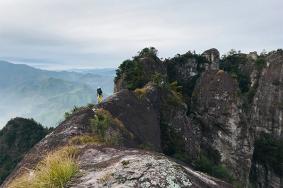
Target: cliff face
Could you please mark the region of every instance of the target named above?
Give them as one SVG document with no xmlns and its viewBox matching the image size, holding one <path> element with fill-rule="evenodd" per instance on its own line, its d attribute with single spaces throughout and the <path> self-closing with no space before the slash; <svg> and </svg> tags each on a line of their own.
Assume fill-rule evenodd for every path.
<svg viewBox="0 0 283 188">
<path fill-rule="evenodd" d="M 278 187 L 282 186 L 282 156 L 274 156 L 275 160 L 279 166 L 279 170 L 274 170 L 267 160 L 260 158 L 261 162 L 253 156 L 255 147 L 266 147 L 264 146 L 256 146 L 255 142 L 261 139 L 264 132 L 270 135 L 276 140 L 282 139 L 282 107 L 283 95 L 282 97 L 283 57 L 282 50 L 275 51 L 268 54 L 264 54 L 259 56 L 254 52 L 249 54 L 235 53 L 229 55 L 221 59 L 219 53 L 216 49 L 206 50 L 201 56 L 189 52 L 183 55 L 178 55 L 171 59 L 168 59 L 164 62 L 167 67 L 167 72 L 157 72 L 164 75 L 164 81 L 172 82 L 177 81 L 179 86 L 182 86 L 182 95 L 184 103 L 168 104 L 168 98 L 164 97 L 164 91 L 162 91 L 159 110 L 160 116 L 160 124 L 161 128 L 166 125 L 167 132 L 161 131 L 161 140 L 163 152 L 172 156 L 178 156 L 182 153 L 181 159 L 198 167 L 197 162 L 204 155 L 212 161 L 212 163 L 224 165 L 230 172 L 234 179 L 242 186 L 246 186 L 251 182 L 256 187 Z M 179 147 L 168 153 L 168 146 L 170 143 Z M 174 135 L 182 139 L 176 140 L 172 139 L 169 144 L 167 138 Z M 266 155 L 262 153 L 256 155 Z"/>
<path fill-rule="evenodd" d="M 262 137 L 262 133 L 266 133 L 275 138 L 282 140 L 283 136 L 282 134 L 283 124 L 282 120 L 283 110 L 282 106 L 283 100 L 283 52 L 281 51 L 270 53 L 266 58 L 266 67 L 264 67 L 261 73 L 259 80 L 258 88 L 255 95 L 252 106 L 251 118 L 250 122 L 255 130 L 254 132 L 255 136 L 255 139 L 259 139 Z M 256 183 L 257 187 L 283 187 L 283 180 L 282 149 L 278 157 L 281 159 L 281 163 L 271 165 L 269 161 L 263 162 L 258 162 L 255 159 L 251 169 L 251 173 L 253 178 Z M 265 155 L 269 155 L 273 156 L 276 155 L 276 151 L 274 152 L 265 153 Z M 274 170 L 274 166 L 278 166 L 280 168 L 278 170 Z M 280 147 L 282 147 L 282 142 L 281 140 Z"/>
<path fill-rule="evenodd" d="M 208 146 L 219 152 L 221 157 L 220 161 L 229 167 L 236 178 L 242 181 L 248 178 L 249 172 L 249 168 L 251 164 L 252 149 L 251 142 L 251 138 L 249 134 L 249 127 L 245 116 L 242 112 L 241 107 L 242 107 L 241 100 L 239 96 L 239 89 L 235 80 L 228 74 L 222 71 L 207 71 L 201 76 L 195 88 L 193 95 L 193 106 L 192 110 L 194 114 L 191 116 L 193 119 L 195 124 L 201 128 L 199 135 L 201 146 L 204 150 Z M 239 168 L 239 164 L 241 164 L 241 168 Z"/>
<path fill-rule="evenodd" d="M 259 80 L 259 84 L 253 103 L 252 117 L 252 121 L 256 129 L 256 136 L 259 136 L 259 133 L 264 132 L 269 133 L 275 136 L 282 136 L 283 126 L 283 83 L 283 52 L 274 52 L 266 57 L 266 67 L 262 70 L 261 75 Z"/>
</svg>

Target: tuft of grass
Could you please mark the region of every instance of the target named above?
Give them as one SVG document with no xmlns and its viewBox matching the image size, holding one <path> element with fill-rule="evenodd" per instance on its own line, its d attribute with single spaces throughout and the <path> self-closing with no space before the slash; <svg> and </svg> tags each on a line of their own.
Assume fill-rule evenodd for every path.
<svg viewBox="0 0 283 188">
<path fill-rule="evenodd" d="M 101 140 L 103 142 L 110 145 L 120 145 L 122 141 L 123 137 L 122 135 L 123 135 L 131 139 L 134 139 L 134 134 L 127 130 L 127 129 L 124 125 L 118 118 L 114 118 L 110 112 L 106 110 L 101 108 L 96 110 L 96 113 L 94 117 L 90 119 L 90 123 L 91 127 L 93 133 L 97 135 Z"/>
<path fill-rule="evenodd" d="M 106 134 L 106 131 L 109 129 L 110 125 L 113 121 L 112 115 L 107 110 L 101 109 L 97 109 L 94 118 L 90 119 L 91 128 L 93 132 L 97 134 L 102 138 L 104 138 Z"/>
<path fill-rule="evenodd" d="M 70 179 L 75 175 L 78 170 L 78 167 L 75 160 L 78 152 L 77 148 L 71 146 L 67 146 L 63 148 L 47 155 L 37 166 L 32 172 L 23 174 L 22 176 L 14 180 L 7 188 L 63 188 Z"/>
<path fill-rule="evenodd" d="M 66 120 L 67 119 L 70 117 L 71 117 L 71 115 L 75 113 L 84 108 L 86 108 L 84 106 L 80 107 L 74 106 L 72 110 L 69 112 L 65 112 L 64 116 Z"/>
<path fill-rule="evenodd" d="M 224 71 L 223 70 L 219 70 L 216 74 L 217 75 L 223 75 L 224 73 Z"/>
<path fill-rule="evenodd" d="M 120 131 L 123 126 L 122 122 L 118 121 L 118 119 L 114 118 L 113 117 L 110 112 L 104 109 L 98 109 L 94 118 L 90 119 L 91 128 L 94 133 L 105 143 L 111 145 L 119 145 L 121 141 L 122 138 L 121 137 Z"/>
<path fill-rule="evenodd" d="M 170 93 L 171 91 L 171 95 L 168 96 L 168 103 L 174 105 L 178 105 L 182 103 L 183 101 L 182 88 L 183 87 L 178 85 L 177 81 L 173 81 L 175 82 L 170 83 L 169 88 Z"/>
<path fill-rule="evenodd" d="M 102 142 L 101 138 L 98 137 L 94 135 L 83 135 L 79 136 L 76 136 L 71 138 L 69 142 L 72 146 L 72 144 L 77 145 L 92 144 L 98 144 L 102 143 Z"/>
<path fill-rule="evenodd" d="M 86 106 L 91 109 L 95 107 L 95 104 L 90 103 Z"/>
<path fill-rule="evenodd" d="M 134 90 L 135 95 L 140 99 L 143 99 L 145 96 L 147 92 L 146 88 L 145 87 L 143 88 L 138 88 Z"/>
</svg>

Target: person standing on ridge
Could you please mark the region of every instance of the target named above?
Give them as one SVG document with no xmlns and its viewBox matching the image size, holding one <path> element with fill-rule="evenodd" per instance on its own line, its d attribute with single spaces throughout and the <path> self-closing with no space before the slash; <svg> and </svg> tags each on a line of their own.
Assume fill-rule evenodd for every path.
<svg viewBox="0 0 283 188">
<path fill-rule="evenodd" d="M 103 98 L 103 93 L 101 87 L 98 87 L 97 90 L 97 98 L 98 104 L 102 102 Z"/>
</svg>

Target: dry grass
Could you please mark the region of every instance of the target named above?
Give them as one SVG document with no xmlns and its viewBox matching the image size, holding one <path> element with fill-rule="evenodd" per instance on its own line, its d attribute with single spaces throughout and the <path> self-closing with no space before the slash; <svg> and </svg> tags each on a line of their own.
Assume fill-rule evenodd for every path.
<svg viewBox="0 0 283 188">
<path fill-rule="evenodd" d="M 100 140 L 102 139 L 94 135 L 82 135 L 80 136 L 76 136 L 71 138 L 69 142 L 72 146 L 72 144 L 77 145 L 92 144 L 100 144 L 104 141 Z"/>
<path fill-rule="evenodd" d="M 147 88 L 143 87 L 145 88 L 138 88 L 134 90 L 135 95 L 140 99 L 144 98 L 147 92 Z"/>
<path fill-rule="evenodd" d="M 32 172 L 23 174 L 22 176 L 14 180 L 7 188 L 63 188 L 68 181 L 75 175 L 78 170 L 78 167 L 75 160 L 78 150 L 77 148 L 71 146 L 67 146 L 48 155 L 42 160 Z"/>
<path fill-rule="evenodd" d="M 219 70 L 216 74 L 217 75 L 223 75 L 224 73 L 224 71 L 223 70 Z"/>
</svg>

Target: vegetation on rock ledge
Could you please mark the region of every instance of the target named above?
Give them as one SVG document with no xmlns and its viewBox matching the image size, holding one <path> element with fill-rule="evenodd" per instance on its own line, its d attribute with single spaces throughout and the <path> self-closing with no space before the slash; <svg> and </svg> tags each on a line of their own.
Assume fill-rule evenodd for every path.
<svg viewBox="0 0 283 188">
<path fill-rule="evenodd" d="M 21 176 L 13 181 L 7 188 L 34 188 L 53 187 L 64 188 L 66 183 L 75 175 L 78 170 L 78 167 L 76 163 L 76 156 L 78 152 L 77 148 L 71 146 L 67 146 L 54 152 L 47 155 L 37 166 L 32 173 L 26 173 Z"/>
</svg>

